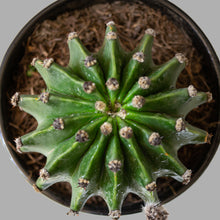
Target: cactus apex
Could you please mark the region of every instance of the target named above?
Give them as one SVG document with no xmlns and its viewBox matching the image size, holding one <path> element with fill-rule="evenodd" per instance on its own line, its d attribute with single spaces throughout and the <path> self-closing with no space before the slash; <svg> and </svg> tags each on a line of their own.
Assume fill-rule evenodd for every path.
<svg viewBox="0 0 220 220">
<path fill-rule="evenodd" d="M 118 102 L 116 102 L 115 105 L 115 109 L 121 108 L 121 104 Z"/>
<path fill-rule="evenodd" d="M 177 132 L 179 132 L 183 130 L 185 130 L 185 124 L 183 119 L 182 118 L 178 118 L 176 121 L 176 123 L 175 128 Z"/>
<path fill-rule="evenodd" d="M 138 83 L 140 87 L 140 88 L 144 89 L 148 89 L 150 86 L 151 82 L 150 78 L 146 76 L 143 76 L 139 78 Z"/>
<path fill-rule="evenodd" d="M 106 83 L 107 88 L 114 91 L 118 89 L 119 89 L 119 84 L 117 80 L 118 79 L 113 78 L 109 78 Z"/>
<path fill-rule="evenodd" d="M 144 208 L 144 211 L 146 216 L 146 220 L 167 220 L 168 218 L 169 213 L 167 212 L 163 206 L 160 206 L 156 204 L 148 203 L 147 203 Z"/>
<path fill-rule="evenodd" d="M 126 126 L 120 129 L 120 133 L 121 137 L 125 138 L 126 139 L 130 139 L 133 135 L 133 131 L 131 127 L 128 127 Z"/>
<path fill-rule="evenodd" d="M 132 60 L 135 60 L 141 63 L 145 62 L 144 61 L 144 53 L 142 52 L 135 52 L 137 53 L 133 54 L 132 58 L 134 59 Z"/>
<path fill-rule="evenodd" d="M 109 122 L 105 122 L 101 125 L 100 129 L 102 134 L 106 136 L 110 134 L 111 134 L 112 130 L 112 126 Z"/>
<path fill-rule="evenodd" d="M 86 81 L 85 83 L 84 81 L 83 88 L 83 89 L 86 93 L 91 94 L 96 88 L 96 87 L 95 83 L 94 83 L 90 81 Z"/>
<path fill-rule="evenodd" d="M 145 34 L 152 35 L 150 36 L 156 37 L 156 31 L 154 29 L 150 28 L 149 28 L 145 30 Z"/>
<path fill-rule="evenodd" d="M 16 149 L 18 153 L 22 153 L 23 152 L 19 149 L 23 146 L 21 139 L 21 137 L 19 137 L 14 140 L 14 141 L 16 145 Z"/>
<path fill-rule="evenodd" d="M 112 32 L 108 32 L 106 36 L 107 40 L 116 40 L 117 38 L 117 34 L 115 32 L 111 31 Z"/>
<path fill-rule="evenodd" d="M 190 182 L 192 173 L 192 170 L 188 169 L 187 169 L 185 173 L 182 175 L 183 181 L 182 183 L 185 185 L 186 185 Z"/>
<path fill-rule="evenodd" d="M 115 173 L 119 171 L 121 169 L 121 165 L 122 165 L 120 160 L 112 160 L 114 161 L 110 161 L 108 165 L 108 166 L 111 171 Z"/>
<path fill-rule="evenodd" d="M 175 56 L 179 62 L 180 63 L 186 63 L 186 66 L 188 64 L 188 60 L 185 55 L 181 53 L 177 53 Z"/>
<path fill-rule="evenodd" d="M 160 133 L 154 132 L 150 135 L 149 139 L 149 143 L 154 146 L 160 145 L 161 143 L 161 139 L 162 139 L 160 135 L 158 134 Z"/>
<path fill-rule="evenodd" d="M 68 41 L 69 41 L 73 39 L 78 37 L 78 33 L 76 32 L 72 32 L 68 34 Z"/>
<path fill-rule="evenodd" d="M 116 220 L 120 218 L 121 214 L 120 210 L 114 210 L 112 211 L 108 214 L 113 220 L 115 220 L 116 218 Z"/>
<path fill-rule="evenodd" d="M 137 95 L 138 96 L 134 96 L 133 100 L 132 98 L 132 103 L 133 107 L 137 108 L 138 109 L 142 108 L 145 103 L 145 98 L 143 96 Z"/>
<path fill-rule="evenodd" d="M 191 86 L 188 86 L 188 93 L 190 97 L 195 97 L 197 94 L 197 90 L 193 85 L 189 85 Z"/>
<path fill-rule="evenodd" d="M 52 58 L 47 58 L 49 59 L 45 59 L 43 63 L 43 65 L 46 69 L 50 68 L 50 67 L 54 61 L 54 59 Z"/>
<path fill-rule="evenodd" d="M 106 23 L 106 27 L 107 26 L 115 25 L 115 22 L 114 21 L 110 21 Z"/>
</svg>

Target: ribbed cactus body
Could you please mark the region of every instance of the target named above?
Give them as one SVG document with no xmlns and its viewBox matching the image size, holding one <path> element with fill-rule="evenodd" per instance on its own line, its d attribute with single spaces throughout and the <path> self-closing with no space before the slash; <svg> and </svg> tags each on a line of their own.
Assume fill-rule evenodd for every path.
<svg viewBox="0 0 220 220">
<path fill-rule="evenodd" d="M 69 33 L 68 42 L 70 53 L 70 59 L 68 67 L 61 67 L 51 59 L 42 60 L 34 59 L 32 63 L 41 75 L 47 86 L 47 90 L 39 95 L 21 95 L 17 92 L 12 98 L 12 104 L 16 105 L 36 118 L 38 125 L 36 130 L 16 139 L 17 148 L 18 152 L 39 152 L 47 157 L 46 166 L 40 170 L 40 175 L 36 182 L 36 186 L 42 191 L 57 182 L 65 181 L 70 183 L 72 188 L 72 196 L 70 208 L 73 213 L 78 213 L 83 207 L 88 198 L 94 195 L 102 195 L 108 206 L 110 216 L 117 220 L 120 216 L 122 203 L 129 192 L 137 194 L 146 204 L 145 211 L 148 219 L 166 219 L 168 214 L 160 205 L 157 195 L 156 181 L 158 177 L 170 176 L 186 185 L 190 180 L 191 172 L 178 160 L 177 152 L 180 147 L 187 144 L 199 144 L 207 142 L 209 136 L 206 132 L 191 125 L 185 121 L 186 115 L 193 109 L 211 99 L 211 93 L 197 92 L 193 85 L 179 90 L 175 87 L 178 76 L 185 67 L 187 60 L 181 53 L 162 65 L 154 65 L 151 53 L 155 32 L 151 29 L 147 29 L 144 36 L 139 45 L 133 52 L 125 52 L 120 44 L 114 22 L 108 22 L 103 45 L 97 54 L 91 54 L 82 44 L 76 32 Z"/>
</svg>

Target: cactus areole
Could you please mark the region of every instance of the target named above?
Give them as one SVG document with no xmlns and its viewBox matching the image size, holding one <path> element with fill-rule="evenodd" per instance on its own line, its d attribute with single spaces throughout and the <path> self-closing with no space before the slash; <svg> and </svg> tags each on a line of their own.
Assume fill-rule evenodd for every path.
<svg viewBox="0 0 220 220">
<path fill-rule="evenodd" d="M 72 195 L 69 213 L 78 214 L 86 202 L 91 196 L 98 195 L 104 199 L 109 209 L 109 215 L 114 219 L 118 219 L 121 214 L 122 203 L 129 192 L 139 196 L 145 203 L 144 211 L 148 220 L 167 219 L 168 213 L 161 205 L 157 195 L 157 177 L 169 176 L 187 185 L 190 181 L 192 171 L 188 169 L 178 160 L 177 152 L 180 147 L 187 144 L 200 144 L 210 142 L 210 135 L 204 131 L 191 125 L 185 121 L 186 115 L 193 109 L 202 104 L 211 100 L 213 96 L 208 92 L 198 92 L 192 84 L 187 88 L 176 89 L 176 82 L 179 75 L 185 67 L 187 60 L 183 54 L 178 53 L 169 61 L 161 65 L 154 65 L 151 53 L 154 38 L 156 34 L 153 29 L 147 29 L 139 45 L 133 52 L 126 52 L 121 47 L 114 22 L 110 21 L 106 25 L 106 32 L 103 45 L 97 54 L 92 54 L 83 46 L 77 33 L 73 32 L 68 35 L 68 43 L 70 54 L 69 66 L 65 67 L 58 66 L 51 57 L 43 61 L 33 58 L 32 64 L 42 76 L 47 86 L 46 91 L 39 95 L 22 95 L 17 92 L 11 99 L 11 103 L 30 114 L 37 120 L 38 126 L 36 130 L 16 139 L 16 145 L 18 153 L 33 152 L 39 152 L 47 157 L 46 166 L 40 170 L 39 176 L 34 187 L 41 192 L 57 182 L 69 182 L 72 188 Z"/>
</svg>

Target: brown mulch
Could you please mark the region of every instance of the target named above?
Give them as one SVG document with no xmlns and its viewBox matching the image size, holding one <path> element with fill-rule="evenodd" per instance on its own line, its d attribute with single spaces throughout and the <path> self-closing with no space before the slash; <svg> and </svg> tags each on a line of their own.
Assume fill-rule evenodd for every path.
<svg viewBox="0 0 220 220">
<path fill-rule="evenodd" d="M 147 28 L 152 28 L 156 30 L 157 36 L 154 42 L 153 51 L 153 58 L 156 64 L 160 64 L 170 59 L 178 52 L 184 53 L 189 60 L 189 63 L 178 79 L 177 87 L 186 87 L 192 83 L 199 91 L 212 91 L 212 83 L 206 74 L 203 69 L 203 56 L 196 50 L 187 34 L 166 17 L 159 12 L 141 3 L 134 3 L 116 2 L 111 4 L 102 4 L 96 5 L 83 9 L 65 13 L 61 15 L 55 20 L 46 20 L 41 24 L 37 24 L 36 28 L 33 33 L 28 39 L 25 54 L 21 61 L 17 71 L 14 76 L 14 85 L 10 88 L 9 97 L 16 91 L 26 94 L 39 94 L 45 88 L 45 84 L 39 74 L 30 68 L 30 63 L 34 57 L 38 57 L 42 59 L 53 57 L 57 63 L 64 66 L 68 64 L 69 58 L 69 54 L 66 41 L 68 33 L 74 31 L 78 32 L 83 43 L 91 52 L 97 52 L 102 44 L 104 38 L 105 28 L 105 23 L 111 20 L 115 22 L 118 30 L 118 34 L 123 45 L 126 50 L 133 50 L 140 41 L 143 36 L 144 32 Z M 28 114 L 10 106 L 10 131 L 13 139 L 23 135 L 33 130 L 37 127 L 37 122 Z M 214 114 L 216 104 L 213 100 L 213 103 L 205 104 L 194 110 L 188 115 L 187 120 L 192 124 L 210 132 L 214 130 L 217 125 L 215 121 Z M 179 152 L 179 158 L 185 165 L 194 171 L 198 168 L 199 164 L 194 164 L 193 158 L 204 158 L 208 148 L 206 145 L 191 145 L 182 148 Z M 45 164 L 45 157 L 36 153 L 18 154 L 24 161 L 28 168 L 29 178 L 37 179 L 40 170 Z M 172 194 L 177 193 L 172 185 L 175 181 L 170 178 L 161 178 L 158 182 L 158 187 L 159 196 L 168 191 Z M 58 190 L 65 196 L 70 197 L 71 190 L 69 185 L 64 183 L 58 183 L 53 186 L 53 190 Z M 101 199 L 93 198 L 89 200 L 96 204 L 103 203 Z M 135 199 L 129 195 L 128 202 Z M 15 149 L 14 143 L 10 142 L 11 147 Z M 135 197 L 137 203 L 139 199 Z"/>
</svg>

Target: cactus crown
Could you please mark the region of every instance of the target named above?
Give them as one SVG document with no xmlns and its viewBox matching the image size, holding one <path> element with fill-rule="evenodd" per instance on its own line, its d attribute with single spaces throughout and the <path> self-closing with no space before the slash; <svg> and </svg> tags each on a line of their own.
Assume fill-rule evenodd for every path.
<svg viewBox="0 0 220 220">
<path fill-rule="evenodd" d="M 39 152 L 47 157 L 46 165 L 41 170 L 35 186 L 40 190 L 44 190 L 57 182 L 66 181 L 70 183 L 72 188 L 72 195 L 70 207 L 72 213 L 77 214 L 83 207 L 88 198 L 94 195 L 102 195 L 108 206 L 110 216 L 114 219 L 120 218 L 122 203 L 129 192 L 137 194 L 146 203 L 145 210 L 147 219 L 166 219 L 168 214 L 161 206 L 156 191 L 157 187 L 156 182 L 157 178 L 163 176 L 170 176 L 184 184 L 188 184 L 192 173 L 178 160 L 177 152 L 180 147 L 189 143 L 198 144 L 207 142 L 209 137 L 206 132 L 191 125 L 185 121 L 186 114 L 199 105 L 210 100 L 211 93 L 198 92 L 191 84 L 188 88 L 176 89 L 175 87 L 178 76 L 185 66 L 187 61 L 183 54 L 176 54 L 174 58 L 161 65 L 154 65 L 151 53 L 155 30 L 147 29 L 138 47 L 133 52 L 125 52 L 120 45 L 114 22 L 107 22 L 106 34 L 102 48 L 95 54 L 91 54 L 82 44 L 76 32 L 68 34 L 68 42 L 70 54 L 69 66 L 65 67 L 58 66 L 52 58 L 42 61 L 36 58 L 32 60 L 32 64 L 42 76 L 47 86 L 47 90 L 39 95 L 21 95 L 17 92 L 11 99 L 12 104 L 34 116 L 38 122 L 38 126 L 36 130 L 16 139 L 17 150 L 21 153 L 26 152 Z"/>
</svg>

